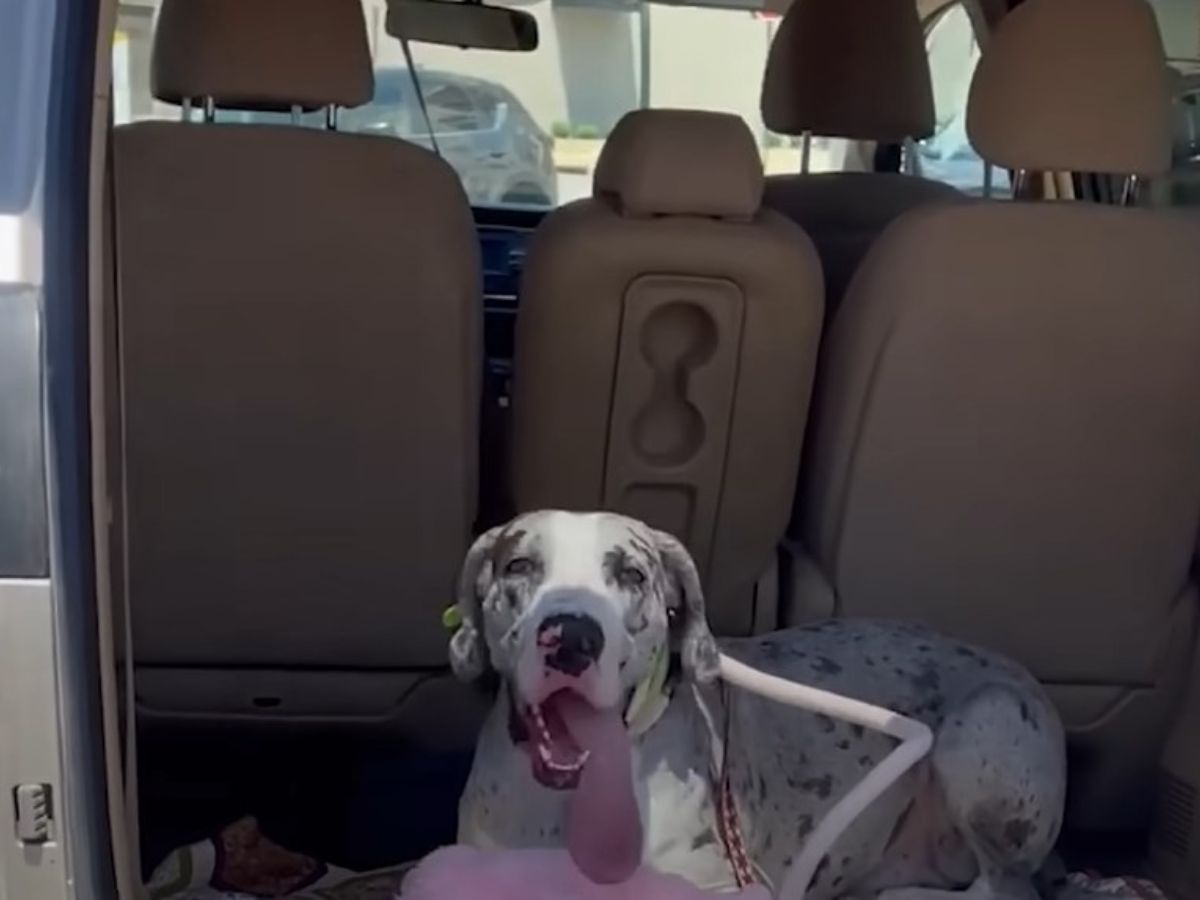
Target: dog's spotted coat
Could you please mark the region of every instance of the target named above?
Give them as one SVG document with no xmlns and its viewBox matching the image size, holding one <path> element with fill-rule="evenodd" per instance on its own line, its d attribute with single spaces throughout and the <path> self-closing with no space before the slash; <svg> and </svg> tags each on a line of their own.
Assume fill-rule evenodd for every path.
<svg viewBox="0 0 1200 900">
<path fill-rule="evenodd" d="M 655 726 L 635 741 L 635 772 L 649 864 L 710 889 L 733 887 L 733 876 L 715 824 L 713 761 L 724 753 L 747 851 L 761 878 L 777 887 L 805 839 L 834 803 L 892 749 L 893 739 L 858 726 L 783 706 L 715 683 L 717 646 L 706 626 L 696 570 L 678 542 L 628 518 L 539 511 L 481 537 L 467 560 L 460 599 L 465 625 L 452 642 L 451 659 L 460 677 L 476 678 L 492 667 L 505 683 L 479 739 L 475 761 L 460 807 L 460 841 L 486 848 L 560 845 L 566 796 L 534 781 L 527 755 L 512 743 L 510 705 L 533 699 L 538 667 L 528 661 L 532 634 L 548 613 L 568 610 L 593 617 L 603 625 L 607 650 L 597 661 L 593 705 L 618 703 L 645 674 L 656 646 L 668 640 L 679 658 L 670 706 Z M 1064 736 L 1058 716 L 1035 680 L 1013 662 L 910 624 L 837 619 L 755 638 L 721 641 L 721 651 L 763 671 L 891 708 L 930 724 L 936 738 L 933 753 L 856 820 L 821 863 L 808 896 L 812 899 L 884 895 L 885 900 L 936 900 L 953 896 L 1032 898 L 1032 877 L 1050 853 L 1060 828 L 1065 788 Z"/>
</svg>

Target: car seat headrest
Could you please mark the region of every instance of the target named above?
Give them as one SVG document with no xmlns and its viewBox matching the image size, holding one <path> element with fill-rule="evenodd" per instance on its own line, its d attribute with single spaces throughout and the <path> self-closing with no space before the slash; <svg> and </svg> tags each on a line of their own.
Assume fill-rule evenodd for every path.
<svg viewBox="0 0 1200 900">
<path fill-rule="evenodd" d="M 614 203 L 624 215 L 637 217 L 662 216 L 691 216 L 749 220 L 760 210 L 763 192 L 763 166 L 757 145 L 746 123 L 735 115 L 703 111 L 654 109 L 633 111 L 622 118 L 609 136 L 596 164 L 593 189 L 595 197 Z"/>
<path fill-rule="evenodd" d="M 808 132 L 818 136 L 895 142 L 932 135 L 935 123 L 933 94 L 923 32 L 914 2 L 891 0 L 795 0 L 780 23 L 768 56 L 761 96 L 761 111 L 765 125 L 774 132 L 793 136 Z"/>
<path fill-rule="evenodd" d="M 157 99 L 174 104 L 210 99 L 217 108 L 284 111 L 296 106 L 309 110 L 329 106 L 353 107 L 368 102 L 374 94 L 373 69 L 360 0 L 163 0 L 156 28 L 151 68 L 152 91 Z"/>
<path fill-rule="evenodd" d="M 1170 83 L 1161 39 L 1152 8 L 1143 0 L 1027 0 L 1004 19 L 984 49 L 972 83 L 967 112 L 967 135 L 980 156 L 994 164 L 1017 170 L 1070 171 L 1152 176 L 1168 171 L 1171 160 Z"/>
</svg>

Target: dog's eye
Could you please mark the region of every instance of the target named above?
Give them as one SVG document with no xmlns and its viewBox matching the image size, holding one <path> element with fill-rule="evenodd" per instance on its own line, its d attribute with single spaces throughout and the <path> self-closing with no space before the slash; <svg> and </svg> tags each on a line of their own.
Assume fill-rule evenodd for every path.
<svg viewBox="0 0 1200 900">
<path fill-rule="evenodd" d="M 506 575 L 519 576 L 530 574 L 534 569 L 534 563 L 532 559 L 527 557 L 515 557 L 506 564 L 504 571 Z"/>
<path fill-rule="evenodd" d="M 631 566 L 628 566 L 621 569 L 618 574 L 618 580 L 621 585 L 627 588 L 640 588 L 646 583 L 646 576 L 641 570 Z"/>
</svg>

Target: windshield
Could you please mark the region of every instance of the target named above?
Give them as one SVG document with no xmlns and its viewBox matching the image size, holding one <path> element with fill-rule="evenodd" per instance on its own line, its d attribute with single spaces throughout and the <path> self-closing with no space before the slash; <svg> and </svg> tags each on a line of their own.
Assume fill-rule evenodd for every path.
<svg viewBox="0 0 1200 900">
<path fill-rule="evenodd" d="M 751 10 L 641 4 L 546 1 L 523 6 L 539 20 L 540 48 L 529 54 L 489 53 L 415 44 L 412 50 L 420 74 L 427 69 L 507 87 L 510 97 L 504 129 L 526 137 L 524 144 L 545 147 L 544 172 L 539 178 L 528 154 L 511 148 L 505 135 L 495 135 L 524 176 L 495 183 L 496 169 L 508 169 L 507 157 L 497 167 L 480 172 L 478 161 L 460 159 L 467 148 L 446 144 L 441 151 L 461 173 L 473 199 L 487 203 L 542 197 L 546 205 L 560 204 L 589 194 L 595 163 L 607 135 L 626 111 L 642 107 L 692 108 L 729 112 L 742 116 L 758 139 L 767 166 L 777 171 L 799 171 L 800 152 L 796 141 L 767 132 L 758 111 L 760 82 L 778 19 Z M 818 171 L 844 168 L 845 142 L 819 140 L 813 146 L 811 169 Z M 427 88 L 430 112 L 440 141 L 445 102 Z M 478 116 L 482 129 L 497 121 L 488 108 Z M 383 40 L 379 55 L 390 60 L 395 48 Z M 507 193 L 513 179 L 524 183 L 516 198 Z M 449 93 L 461 105 L 462 94 Z"/>
<path fill-rule="evenodd" d="M 642 107 L 694 108 L 729 112 L 741 116 L 757 137 L 767 174 L 796 173 L 802 168 L 799 139 L 765 129 L 758 109 L 761 80 L 779 17 L 751 8 L 650 4 L 620 0 L 526 0 L 515 3 L 538 19 L 541 45 L 531 53 L 512 53 L 412 44 L 411 51 L 431 122 L 425 122 L 400 42 L 385 32 L 386 0 L 362 0 L 376 69 L 376 92 L 371 104 L 340 112 L 339 129 L 392 136 L 436 148 L 458 173 L 473 205 L 550 208 L 590 194 L 592 172 L 606 136 L 625 112 Z M 959 3 L 931 24 L 929 43 L 940 127 L 918 156 L 917 170 L 978 194 L 984 183 L 984 165 L 970 150 L 961 126 L 967 86 L 979 53 L 971 21 Z M 147 118 L 178 118 L 179 110 L 152 100 L 149 84 L 150 43 L 157 0 L 123 1 L 114 53 L 114 109 L 117 123 Z M 808 171 L 870 170 L 875 148 L 871 145 L 817 136 L 812 140 Z M 221 121 L 289 122 L 288 114 L 221 112 Z M 303 116 L 303 124 L 321 127 L 322 113 Z"/>
</svg>

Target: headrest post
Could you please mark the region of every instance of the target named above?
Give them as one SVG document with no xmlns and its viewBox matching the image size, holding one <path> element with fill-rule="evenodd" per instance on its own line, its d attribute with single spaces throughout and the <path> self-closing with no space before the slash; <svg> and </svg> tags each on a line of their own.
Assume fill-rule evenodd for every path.
<svg viewBox="0 0 1200 900">
<path fill-rule="evenodd" d="M 808 174 L 810 167 L 812 132 L 808 130 L 804 130 L 800 136 L 801 143 L 800 174 Z"/>
<path fill-rule="evenodd" d="M 204 98 L 203 109 L 203 118 L 205 122 L 210 124 L 215 122 L 215 102 L 213 96 L 208 96 Z"/>
<path fill-rule="evenodd" d="M 190 97 L 186 97 L 182 99 L 181 108 L 181 122 L 190 122 L 192 119 L 192 101 Z"/>
<path fill-rule="evenodd" d="M 983 172 L 982 195 L 984 199 L 989 199 L 992 197 L 993 187 L 994 167 L 990 162 L 983 161 Z"/>
<path fill-rule="evenodd" d="M 332 104 L 326 107 L 325 126 L 328 131 L 336 131 L 338 126 L 338 118 L 339 108 Z"/>
<path fill-rule="evenodd" d="M 921 173 L 920 161 L 915 140 L 911 136 L 904 138 L 902 154 L 902 171 L 906 174 L 919 177 Z"/>
<path fill-rule="evenodd" d="M 1027 178 L 1027 170 L 1023 169 L 1018 169 L 1014 171 L 1012 181 L 1013 199 L 1021 199 L 1026 190 Z"/>
<path fill-rule="evenodd" d="M 1131 174 L 1123 180 L 1121 199 L 1121 206 L 1132 206 L 1136 204 L 1140 185 L 1140 180 L 1136 174 Z"/>
</svg>

